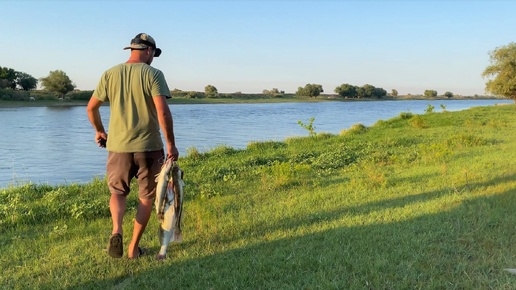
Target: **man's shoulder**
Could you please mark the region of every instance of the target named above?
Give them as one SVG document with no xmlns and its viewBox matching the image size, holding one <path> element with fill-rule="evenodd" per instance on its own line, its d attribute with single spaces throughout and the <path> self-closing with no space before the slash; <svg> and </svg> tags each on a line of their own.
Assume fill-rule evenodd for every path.
<svg viewBox="0 0 516 290">
<path fill-rule="evenodd" d="M 158 73 L 162 73 L 161 70 L 158 69 L 150 65 L 147 65 L 146 63 L 146 67 L 153 72 Z"/>
<path fill-rule="evenodd" d="M 123 69 L 125 64 L 126 63 L 122 63 L 115 65 L 109 68 L 104 72 L 107 73 L 115 71 L 119 71 Z"/>
<path fill-rule="evenodd" d="M 163 72 L 160 70 L 145 63 L 122 63 L 117 65 L 113 66 L 105 71 L 103 75 L 110 75 L 124 73 L 129 73 L 133 74 L 135 73 L 150 76 L 156 77 L 163 76 Z"/>
</svg>

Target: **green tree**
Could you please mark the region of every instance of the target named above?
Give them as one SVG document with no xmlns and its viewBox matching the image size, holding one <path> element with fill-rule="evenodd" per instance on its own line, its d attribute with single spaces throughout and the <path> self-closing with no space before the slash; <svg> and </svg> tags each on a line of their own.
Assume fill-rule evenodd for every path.
<svg viewBox="0 0 516 290">
<path fill-rule="evenodd" d="M 363 87 L 363 91 L 365 99 L 366 98 L 371 98 L 375 96 L 375 87 L 369 84 L 365 84 Z"/>
<path fill-rule="evenodd" d="M 444 97 L 445 96 L 449 98 L 451 98 L 455 95 L 451 92 L 448 91 L 444 93 Z"/>
<path fill-rule="evenodd" d="M 347 84 L 342 84 L 339 86 L 335 88 L 334 92 L 338 94 L 343 97 L 352 98 L 356 98 L 357 96 L 357 87 L 346 83 Z"/>
<path fill-rule="evenodd" d="M 0 88 L 8 88 L 15 89 L 16 87 L 16 79 L 17 73 L 14 69 L 5 67 L 0 67 Z"/>
<path fill-rule="evenodd" d="M 398 91 L 396 89 L 392 89 L 391 92 L 391 96 L 396 97 L 398 96 Z"/>
<path fill-rule="evenodd" d="M 424 92 L 424 96 L 427 97 L 436 97 L 438 95 L 437 91 L 433 90 L 425 90 Z"/>
<path fill-rule="evenodd" d="M 262 94 L 267 95 L 269 95 L 273 97 L 276 97 L 284 95 L 285 92 L 280 90 L 276 88 L 274 88 L 270 90 L 263 89 Z"/>
<path fill-rule="evenodd" d="M 374 91 L 374 97 L 378 98 L 382 98 L 386 96 L 387 96 L 387 91 L 382 88 L 375 88 Z"/>
<path fill-rule="evenodd" d="M 354 86 L 349 84 L 343 84 L 335 88 L 335 92 L 341 96 L 345 97 L 356 98 L 381 98 L 386 96 L 387 92 L 382 88 L 377 88 L 373 85 L 367 84 L 361 87 Z"/>
<path fill-rule="evenodd" d="M 485 78 L 492 78 L 487 81 L 486 86 L 486 91 L 496 95 L 500 95 L 512 99 L 516 101 L 516 43 L 512 42 L 509 44 L 504 46 L 498 47 L 490 53 L 490 65 L 483 71 L 482 76 Z"/>
<path fill-rule="evenodd" d="M 37 86 L 38 80 L 30 75 L 26 73 L 20 72 L 17 73 L 16 84 L 19 85 L 23 90 L 27 91 L 33 89 L 35 89 Z"/>
<path fill-rule="evenodd" d="M 6 79 L 4 79 L 0 78 L 0 89 L 8 88 L 12 88 L 12 82 L 11 82 Z"/>
<path fill-rule="evenodd" d="M 48 76 L 40 79 L 42 85 L 47 91 L 58 93 L 61 98 L 67 93 L 73 90 L 75 86 L 70 79 L 66 74 L 66 73 L 60 70 L 50 71 Z"/>
<path fill-rule="evenodd" d="M 306 84 L 304 88 L 302 87 L 298 87 L 298 90 L 296 91 L 296 95 L 301 96 L 313 97 L 314 98 L 320 95 L 320 93 L 324 92 L 321 84 Z"/>
<path fill-rule="evenodd" d="M 190 98 L 204 98 L 205 96 L 206 95 L 201 92 L 193 91 L 189 91 L 185 93 L 185 97 Z"/>
<path fill-rule="evenodd" d="M 214 98 L 218 96 L 218 91 L 216 87 L 212 85 L 207 85 L 205 88 L 205 96 L 209 98 Z"/>
<path fill-rule="evenodd" d="M 365 87 L 356 87 L 356 92 L 357 98 L 366 98 L 367 96 L 367 94 L 364 88 Z"/>
</svg>

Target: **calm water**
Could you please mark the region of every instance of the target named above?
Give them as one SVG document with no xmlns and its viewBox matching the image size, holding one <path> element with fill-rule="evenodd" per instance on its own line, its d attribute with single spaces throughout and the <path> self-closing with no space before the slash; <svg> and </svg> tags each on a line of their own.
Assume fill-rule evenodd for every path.
<svg viewBox="0 0 516 290">
<path fill-rule="evenodd" d="M 316 132 L 337 133 L 359 122 L 367 126 L 373 125 L 377 120 L 384 120 L 397 116 L 401 112 L 423 113 L 429 104 L 434 105 L 436 113 L 442 111 L 440 104 L 445 105 L 448 111 L 455 111 L 477 106 L 487 106 L 499 103 L 514 103 L 509 100 L 441 100 L 433 101 L 385 101 L 259 104 L 171 105 L 174 117 L 177 147 L 184 157 L 188 148 L 195 147 L 202 153 L 221 145 L 227 145 L 238 149 L 245 148 L 249 142 L 271 140 L 281 141 L 290 136 L 307 136 L 309 132 L 299 126 L 298 119 L 307 124 L 310 118 L 315 117 L 314 125 Z M 27 183 L 47 183 L 51 185 L 88 182 L 97 176 L 104 177 L 106 152 L 94 143 L 94 133 L 86 116 L 85 107 L 30 107 L 26 108 L 0 108 L 0 188 Z M 106 128 L 109 117 L 109 107 L 103 106 L 100 111 Z"/>
</svg>

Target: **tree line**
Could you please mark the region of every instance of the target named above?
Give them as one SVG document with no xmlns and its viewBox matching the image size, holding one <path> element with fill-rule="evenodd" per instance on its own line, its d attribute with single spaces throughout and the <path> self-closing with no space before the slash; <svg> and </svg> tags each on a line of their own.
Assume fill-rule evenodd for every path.
<svg viewBox="0 0 516 290">
<path fill-rule="evenodd" d="M 498 47 L 489 53 L 490 59 L 490 65 L 483 71 L 481 75 L 488 80 L 485 85 L 486 92 L 492 93 L 494 95 L 516 100 L 516 43 L 512 42 L 507 45 Z M 382 98 L 387 96 L 387 92 L 382 88 L 378 88 L 368 84 L 361 87 L 345 83 L 335 88 L 334 92 L 340 96 L 346 98 Z M 299 87 L 295 94 L 298 96 L 310 97 L 314 98 L 324 92 L 323 87 L 319 84 L 307 84 L 303 87 Z M 271 90 L 263 90 L 263 95 L 280 96 L 284 95 L 284 91 L 279 91 L 276 87 Z M 215 97 L 218 95 L 216 88 L 210 85 L 205 88 L 206 96 Z M 424 91 L 423 95 L 426 97 L 438 97 L 437 91 L 429 89 Z M 442 95 L 449 98 L 455 97 L 453 92 L 447 91 Z M 393 89 L 390 95 L 394 97 L 398 96 L 397 90 Z"/>
<path fill-rule="evenodd" d="M 14 70 L 15 69 L 0 66 L 0 89 L 20 89 L 24 91 L 29 91 L 37 88 L 38 83 L 40 81 L 45 90 L 58 94 L 59 98 L 63 98 L 67 93 L 74 90 L 76 86 L 66 74 L 64 71 L 60 70 L 50 71 L 49 75 L 38 80 L 29 74 Z"/>
<path fill-rule="evenodd" d="M 59 98 L 63 98 L 67 93 L 73 91 L 75 86 L 66 73 L 60 70 L 50 71 L 49 75 L 38 80 L 27 73 L 19 72 L 7 67 L 0 67 L 0 89 L 5 88 L 15 89 L 19 88 L 25 91 L 28 91 L 36 88 L 39 80 L 46 91 L 52 92 L 57 94 Z M 342 84 L 334 89 L 335 93 L 345 98 L 382 98 L 388 95 L 384 89 L 367 84 L 361 87 L 348 84 Z M 204 92 L 188 91 L 183 91 L 176 89 L 171 92 L 174 96 L 190 98 L 224 98 L 239 97 L 243 95 L 240 91 L 232 94 L 220 94 L 215 86 L 209 84 L 204 88 Z M 294 96 L 315 98 L 324 92 L 322 85 L 308 83 L 303 87 L 299 87 Z M 276 98 L 286 96 L 285 91 L 273 88 L 270 90 L 266 89 L 262 91 L 262 95 Z M 393 89 L 393 95 L 397 97 L 397 91 Z"/>
<path fill-rule="evenodd" d="M 490 57 L 490 65 L 482 72 L 482 76 L 488 79 L 486 86 L 486 91 L 496 95 L 512 99 L 516 101 L 516 43 L 511 43 L 504 46 L 498 47 L 489 53 Z M 64 72 L 60 70 L 50 71 L 49 75 L 38 80 L 29 74 L 5 67 L 0 67 L 0 100 L 5 93 L 5 89 L 29 91 L 35 89 L 40 81 L 46 91 L 56 93 L 61 99 L 69 92 L 74 90 L 76 86 Z M 361 87 L 345 83 L 333 89 L 335 93 L 344 98 L 383 98 L 388 95 L 385 89 L 366 84 Z M 199 98 L 206 97 L 210 98 L 238 96 L 243 95 L 240 91 L 233 94 L 220 94 L 215 86 L 210 84 L 206 86 L 204 92 L 183 91 L 176 89 L 172 91 L 172 95 L 190 98 Z M 298 87 L 295 95 L 299 97 L 306 97 L 315 98 L 324 92 L 322 85 L 309 83 L 302 87 Z M 276 88 L 269 90 L 267 89 L 262 91 L 262 96 L 267 95 L 271 97 L 281 97 L 285 95 L 285 92 Z M 424 97 L 437 97 L 438 93 L 434 90 L 424 90 Z M 397 90 L 393 89 L 390 96 L 395 97 L 399 96 Z M 452 92 L 447 91 L 443 95 L 449 98 L 454 96 Z"/>
<path fill-rule="evenodd" d="M 33 89 L 37 87 L 38 80 L 27 73 L 15 71 L 14 69 L 5 67 L 0 67 L 0 88 L 8 88 L 15 89 L 19 87 L 23 90 L 27 91 Z"/>
</svg>

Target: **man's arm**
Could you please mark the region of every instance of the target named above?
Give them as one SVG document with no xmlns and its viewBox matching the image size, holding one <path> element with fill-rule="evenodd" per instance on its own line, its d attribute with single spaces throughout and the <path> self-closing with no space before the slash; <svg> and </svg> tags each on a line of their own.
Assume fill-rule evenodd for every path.
<svg viewBox="0 0 516 290">
<path fill-rule="evenodd" d="M 88 118 L 94 129 L 96 133 L 95 138 L 95 142 L 101 147 L 106 147 L 107 135 L 104 128 L 99 110 L 99 109 L 103 102 L 97 99 L 96 97 L 92 96 L 89 101 L 87 107 L 87 112 Z"/>
<path fill-rule="evenodd" d="M 166 96 L 154 96 L 153 99 L 157 112 L 158 122 L 159 120 L 160 127 L 163 132 L 166 143 L 167 153 L 167 158 L 173 158 L 173 160 L 178 160 L 179 153 L 176 147 L 175 143 L 175 139 L 173 125 L 173 119 L 172 114 L 166 101 Z"/>
</svg>

